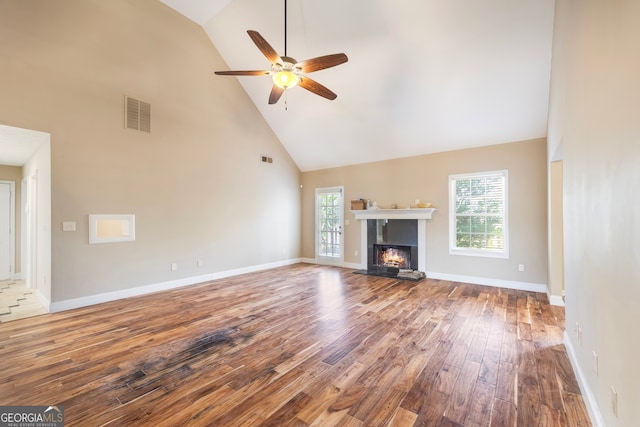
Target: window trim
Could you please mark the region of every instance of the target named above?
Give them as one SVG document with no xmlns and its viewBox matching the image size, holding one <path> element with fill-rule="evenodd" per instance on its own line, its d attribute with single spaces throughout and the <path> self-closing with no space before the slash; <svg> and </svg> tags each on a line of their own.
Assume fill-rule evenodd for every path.
<svg viewBox="0 0 640 427">
<path fill-rule="evenodd" d="M 508 170 L 495 170 L 490 171 L 449 175 L 449 254 L 454 255 L 475 256 L 493 258 L 509 258 L 509 177 Z M 456 247 L 456 204 L 455 181 L 462 179 L 467 179 L 479 177 L 495 176 L 498 175 L 503 176 L 505 181 L 504 190 L 504 211 L 503 215 L 504 223 L 504 248 L 501 250 L 496 250 L 469 248 L 460 248 Z"/>
</svg>

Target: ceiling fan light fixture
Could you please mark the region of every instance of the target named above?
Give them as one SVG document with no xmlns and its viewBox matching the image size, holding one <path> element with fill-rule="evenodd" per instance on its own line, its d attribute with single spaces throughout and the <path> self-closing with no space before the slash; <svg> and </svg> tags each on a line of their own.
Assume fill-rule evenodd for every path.
<svg viewBox="0 0 640 427">
<path fill-rule="evenodd" d="M 274 84 L 283 89 L 287 89 L 295 86 L 299 83 L 300 79 L 298 75 L 291 71 L 287 70 L 282 70 L 273 74 L 272 76 Z"/>
<path fill-rule="evenodd" d="M 277 103 L 284 91 L 297 85 L 315 94 L 330 100 L 336 99 L 337 95 L 326 87 L 306 76 L 307 73 L 333 67 L 348 61 L 347 57 L 344 53 L 320 56 L 299 62 L 287 55 L 287 0 L 284 0 L 285 6 L 284 56 L 280 56 L 256 30 L 247 30 L 248 34 L 254 43 L 271 64 L 271 70 L 223 71 L 216 71 L 215 75 L 240 76 L 254 76 L 271 75 L 274 83 L 269 98 L 269 104 Z"/>
</svg>

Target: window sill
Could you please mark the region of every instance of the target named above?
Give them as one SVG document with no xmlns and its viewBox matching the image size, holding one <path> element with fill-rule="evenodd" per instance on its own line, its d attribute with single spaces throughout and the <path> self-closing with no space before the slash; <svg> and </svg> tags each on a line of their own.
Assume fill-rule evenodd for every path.
<svg viewBox="0 0 640 427">
<path fill-rule="evenodd" d="M 479 250 L 467 249 L 450 249 L 448 254 L 453 255 L 470 256 L 490 258 L 508 259 L 509 257 L 508 251 L 500 252 L 495 252 Z"/>
</svg>

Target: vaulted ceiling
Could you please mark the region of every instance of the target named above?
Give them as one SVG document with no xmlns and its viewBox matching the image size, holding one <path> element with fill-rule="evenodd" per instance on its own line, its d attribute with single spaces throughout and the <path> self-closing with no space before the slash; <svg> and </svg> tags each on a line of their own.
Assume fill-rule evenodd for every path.
<svg viewBox="0 0 640 427">
<path fill-rule="evenodd" d="M 269 77 L 228 77 L 212 75 L 211 79 L 237 79 L 302 171 L 545 137 L 546 133 L 553 23 L 553 0 L 321 0 L 288 0 L 287 54 L 299 61 L 313 57 L 343 52 L 350 58 L 348 62 L 336 67 L 315 72 L 310 77 L 337 93 L 337 100 L 330 101 L 298 87 L 287 90 L 276 105 L 267 105 L 272 82 Z M 160 0 L 202 26 L 231 70 L 269 70 L 270 64 L 245 32 L 250 29 L 258 31 L 279 54 L 284 55 L 284 0 Z"/>
</svg>

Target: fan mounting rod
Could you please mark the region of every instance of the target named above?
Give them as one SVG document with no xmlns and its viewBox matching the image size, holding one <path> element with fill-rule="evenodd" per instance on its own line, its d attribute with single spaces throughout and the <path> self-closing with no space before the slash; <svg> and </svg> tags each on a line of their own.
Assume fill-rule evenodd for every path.
<svg viewBox="0 0 640 427">
<path fill-rule="evenodd" d="M 284 0 L 284 57 L 287 57 L 287 0 Z"/>
</svg>

